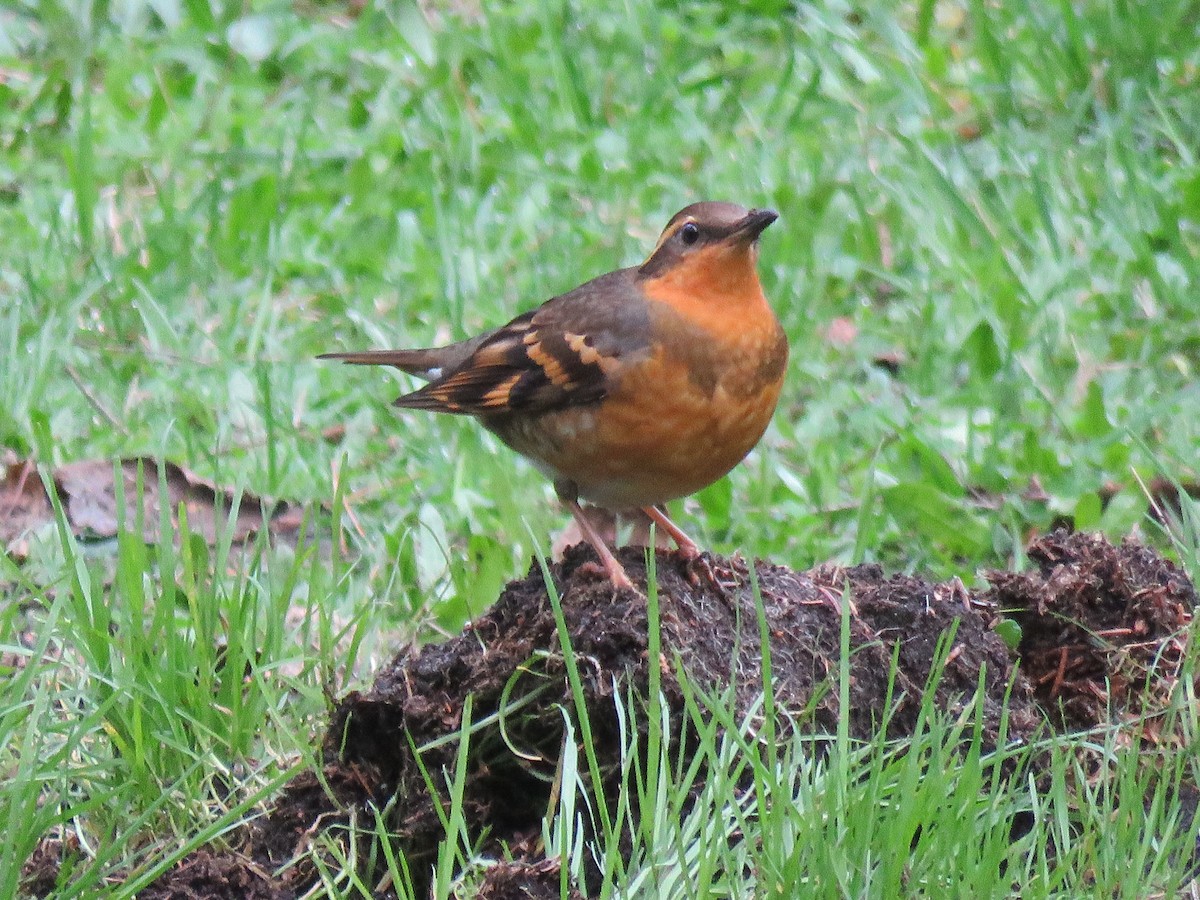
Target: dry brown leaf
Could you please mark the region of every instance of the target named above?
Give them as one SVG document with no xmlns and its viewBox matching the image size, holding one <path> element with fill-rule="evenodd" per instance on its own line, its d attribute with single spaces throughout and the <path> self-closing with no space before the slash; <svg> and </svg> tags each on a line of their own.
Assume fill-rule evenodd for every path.
<svg viewBox="0 0 1200 900">
<path fill-rule="evenodd" d="M 77 537 L 99 539 L 114 538 L 122 521 L 131 531 L 140 527 L 143 537 L 150 542 L 160 539 L 164 498 L 173 532 L 178 533 L 182 508 L 190 531 L 211 543 L 229 526 L 233 543 L 244 542 L 259 532 L 266 522 L 275 534 L 292 534 L 298 530 L 304 515 L 299 508 L 284 502 L 269 503 L 250 493 L 242 493 L 235 518 L 229 518 L 235 495 L 173 463 L 138 456 L 118 461 L 86 460 L 66 464 L 52 471 L 52 482 L 72 530 Z M 11 552 L 21 543 L 24 536 L 54 521 L 53 506 L 34 463 L 26 459 L 8 465 L 0 491 L 0 539 Z M 119 487 L 114 475 L 119 471 L 121 475 Z"/>
</svg>

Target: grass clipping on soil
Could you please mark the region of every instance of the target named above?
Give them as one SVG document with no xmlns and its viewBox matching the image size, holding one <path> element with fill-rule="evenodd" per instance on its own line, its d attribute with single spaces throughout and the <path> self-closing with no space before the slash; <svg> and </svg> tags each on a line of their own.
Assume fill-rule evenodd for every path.
<svg viewBox="0 0 1200 900">
<path fill-rule="evenodd" d="M 953 716 L 984 685 L 983 744 L 1029 739 L 1044 724 L 1068 731 L 1155 713 L 1173 692 L 1197 593 L 1177 566 L 1132 541 L 1116 547 L 1100 536 L 1055 532 L 1029 548 L 1036 571 L 988 573 L 991 588 L 971 593 L 956 580 L 938 585 L 907 575 L 886 577 L 878 566 L 820 567 L 805 574 L 760 562 L 755 570 L 769 631 L 775 704 L 794 726 L 816 734 L 834 734 L 839 720 L 838 691 L 830 688 L 840 667 L 843 596 L 850 601 L 850 735 L 868 739 L 884 722 L 891 738 L 912 734 L 932 667 L 937 665 L 935 706 Z M 291 897 L 303 893 L 318 877 L 309 855 L 317 834 L 351 821 L 371 822 L 373 812 L 396 799 L 389 825 L 400 837 L 413 875 L 428 872 L 444 833 L 424 772 L 443 788 L 443 773 L 454 771 L 465 698 L 471 695 L 475 723 L 521 697 L 528 701 L 517 714 L 472 734 L 464 800 L 467 825 L 502 862 L 490 869 L 480 896 L 509 896 L 506 886 L 518 879 L 524 896 L 559 896 L 559 869 L 537 849 L 563 733 L 562 709 L 574 710 L 553 611 L 538 567 L 523 580 L 509 584 L 490 612 L 452 641 L 403 651 L 381 672 L 369 692 L 353 692 L 340 701 L 324 740 L 324 771 L 298 773 L 267 816 L 243 830 L 238 854 L 204 850 L 190 855 L 141 896 L 224 896 L 232 887 L 244 897 Z M 739 720 L 758 705 L 763 686 L 758 613 L 745 562 L 715 561 L 738 584 L 724 592 L 687 580 L 670 553 L 657 558 L 662 657 L 648 660 L 646 601 L 627 592 L 618 594 L 586 564 L 591 551 L 575 547 L 552 571 L 583 685 L 596 755 L 609 772 L 618 769 L 621 751 L 614 692 L 645 692 L 651 664 L 660 668 L 663 694 L 676 726 L 685 718 L 674 659 L 702 692 L 732 691 Z M 1015 656 L 992 628 L 1003 615 L 1021 624 L 1022 640 Z M 626 549 L 621 560 L 636 582 L 644 582 L 644 554 Z M 277 879 L 266 876 L 291 862 Z M 411 747 L 423 748 L 419 765 Z"/>
</svg>

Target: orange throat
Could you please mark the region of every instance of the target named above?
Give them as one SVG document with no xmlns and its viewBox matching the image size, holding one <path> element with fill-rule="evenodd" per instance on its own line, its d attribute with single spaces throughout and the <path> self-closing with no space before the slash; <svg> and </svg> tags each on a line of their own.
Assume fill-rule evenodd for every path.
<svg viewBox="0 0 1200 900">
<path fill-rule="evenodd" d="M 704 251 L 644 282 L 644 290 L 650 298 L 665 303 L 690 322 L 711 333 L 719 339 L 734 335 L 757 322 L 775 322 L 775 317 L 763 293 L 756 269 L 757 251 L 755 247 L 725 247 L 717 246 Z"/>
<path fill-rule="evenodd" d="M 643 292 L 657 310 L 651 314 L 660 320 L 659 335 L 677 359 L 687 361 L 700 381 L 727 382 L 727 387 L 737 393 L 755 393 L 765 389 L 774 381 L 782 381 L 788 346 L 781 326 L 765 296 L 756 269 L 757 251 L 754 245 L 710 248 L 643 282 Z"/>
</svg>

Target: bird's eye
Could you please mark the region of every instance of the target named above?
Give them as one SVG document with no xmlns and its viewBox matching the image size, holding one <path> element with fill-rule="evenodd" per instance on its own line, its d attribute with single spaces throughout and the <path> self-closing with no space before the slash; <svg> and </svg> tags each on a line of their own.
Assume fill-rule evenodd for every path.
<svg viewBox="0 0 1200 900">
<path fill-rule="evenodd" d="M 700 229 L 694 222 L 689 222 L 684 224 L 680 230 L 681 238 L 684 244 L 689 245 L 695 244 L 700 235 Z"/>
</svg>

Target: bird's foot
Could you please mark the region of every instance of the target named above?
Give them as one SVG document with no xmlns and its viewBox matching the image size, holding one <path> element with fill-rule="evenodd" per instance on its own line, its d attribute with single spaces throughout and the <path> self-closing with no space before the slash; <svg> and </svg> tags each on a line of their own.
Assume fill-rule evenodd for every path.
<svg viewBox="0 0 1200 900">
<path fill-rule="evenodd" d="M 618 564 L 615 570 L 610 570 L 602 561 L 585 561 L 577 568 L 575 572 L 606 579 L 611 582 L 615 588 L 619 590 L 627 588 L 637 593 L 637 589 L 622 567 Z"/>
<path fill-rule="evenodd" d="M 693 540 L 669 518 L 663 510 L 653 506 L 643 507 L 642 512 L 671 538 L 677 546 L 679 555 L 683 557 L 684 571 L 690 584 L 697 588 L 705 582 L 720 595 L 725 596 L 728 589 L 736 586 L 736 580 L 721 581 L 709 558 L 704 555 L 697 543 Z"/>
<path fill-rule="evenodd" d="M 739 582 L 734 572 L 727 567 L 715 565 L 710 554 L 699 554 L 693 557 L 685 557 L 683 561 L 684 568 L 688 581 L 695 587 L 706 585 L 723 598 L 728 598 L 729 592 L 738 587 Z"/>
</svg>

